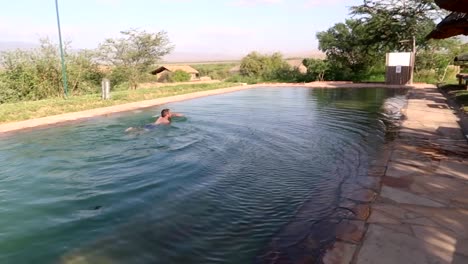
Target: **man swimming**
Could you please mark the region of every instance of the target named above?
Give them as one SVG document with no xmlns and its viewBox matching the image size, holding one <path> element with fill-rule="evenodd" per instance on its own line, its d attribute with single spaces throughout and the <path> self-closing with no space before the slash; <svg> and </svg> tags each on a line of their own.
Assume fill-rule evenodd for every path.
<svg viewBox="0 0 468 264">
<path fill-rule="evenodd" d="M 161 111 L 161 115 L 154 123 L 145 125 L 143 128 L 146 129 L 152 129 L 156 128 L 157 125 L 170 125 L 172 116 L 173 117 L 184 117 L 184 115 L 182 114 L 177 113 L 173 113 L 168 109 L 164 109 Z M 130 127 L 125 130 L 126 133 L 133 132 L 142 132 L 142 130 L 143 129 L 139 128 Z"/>
<path fill-rule="evenodd" d="M 155 124 L 158 125 L 169 125 L 171 122 L 171 118 L 174 117 L 183 117 L 184 115 L 177 113 L 173 113 L 169 110 L 171 109 L 163 109 L 161 112 L 161 116 L 156 120 Z"/>
</svg>

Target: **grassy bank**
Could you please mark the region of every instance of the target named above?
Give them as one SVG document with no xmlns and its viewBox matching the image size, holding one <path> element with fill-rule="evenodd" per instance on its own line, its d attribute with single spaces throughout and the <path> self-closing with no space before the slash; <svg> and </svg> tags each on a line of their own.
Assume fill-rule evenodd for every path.
<svg viewBox="0 0 468 264">
<path fill-rule="evenodd" d="M 466 114 L 467 112 L 468 114 L 468 91 L 467 91 L 465 86 L 463 85 L 453 84 L 449 84 L 447 85 L 439 86 L 440 89 L 446 93 L 456 101 Z"/>
<path fill-rule="evenodd" d="M 65 100 L 61 98 L 36 101 L 32 101 L 4 104 L 0 105 L 0 123 L 5 123 L 49 116 L 98 108 L 134 102 L 178 95 L 201 91 L 237 86 L 238 84 L 234 83 L 222 82 L 221 83 L 201 84 L 193 84 L 165 87 L 149 88 L 134 90 L 111 92 L 112 100 L 101 100 L 101 94 L 96 94 L 81 96 L 73 96 Z"/>
</svg>

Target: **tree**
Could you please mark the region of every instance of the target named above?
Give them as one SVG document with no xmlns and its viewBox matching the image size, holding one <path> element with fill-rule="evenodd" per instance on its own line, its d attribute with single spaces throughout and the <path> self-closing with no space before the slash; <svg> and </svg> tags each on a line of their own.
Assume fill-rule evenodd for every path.
<svg viewBox="0 0 468 264">
<path fill-rule="evenodd" d="M 242 59 L 240 67 L 240 71 L 241 75 L 252 78 L 256 78 L 266 80 L 273 80 L 277 78 L 279 73 L 291 68 L 283 58 L 283 56 L 279 53 L 275 53 L 271 55 L 264 55 L 256 52 L 252 52 Z"/>
<path fill-rule="evenodd" d="M 367 30 L 367 44 L 373 49 L 381 52 L 408 49 L 406 45 L 401 45 L 401 41 L 410 40 L 415 36 L 419 46 L 423 46 L 427 43 L 426 36 L 435 26 L 434 20 L 442 16 L 443 11 L 435 4 L 433 0 L 364 0 L 362 5 L 355 6 L 351 8 L 351 14 L 355 16 L 357 20 L 364 24 Z"/>
<path fill-rule="evenodd" d="M 38 100 L 53 97 L 59 97 L 63 96 L 63 87 L 61 70 L 60 65 L 60 57 L 58 51 L 58 45 L 54 44 L 48 39 L 41 39 L 39 48 L 32 50 L 19 50 L 4 52 L 0 54 L 0 67 L 3 71 L 0 75 L 0 103 L 12 102 L 24 100 Z M 93 92 L 97 92 L 99 84 L 101 80 L 101 75 L 94 57 L 94 53 L 85 50 L 78 52 L 70 52 L 70 43 L 65 43 L 65 59 L 67 66 L 68 80 L 68 84 L 72 93 L 76 94 Z"/>
<path fill-rule="evenodd" d="M 123 36 L 121 38 L 113 39 L 106 39 L 104 43 L 100 44 L 99 48 L 101 60 L 109 65 L 113 66 L 120 76 L 126 76 L 131 89 L 136 89 L 143 76 L 149 71 L 149 67 L 154 65 L 164 56 L 170 53 L 173 49 L 166 32 L 162 31 L 157 33 L 151 33 L 135 29 L 120 32 Z"/>
<path fill-rule="evenodd" d="M 303 63 L 307 68 L 308 75 L 314 80 L 319 81 L 324 81 L 325 74 L 329 69 L 329 65 L 328 61 L 319 59 L 305 59 L 304 58 Z"/>
<path fill-rule="evenodd" d="M 426 73 L 430 73 L 434 72 L 436 78 L 438 82 L 443 82 L 446 78 L 450 67 L 453 63 L 455 57 L 460 54 L 468 52 L 468 44 L 464 44 L 458 39 L 451 38 L 453 39 L 435 40 L 430 40 L 425 48 L 420 50 L 417 54 L 416 61 L 416 70 L 415 72 L 416 76 L 421 77 Z"/>
<path fill-rule="evenodd" d="M 317 38 L 319 41 L 319 49 L 326 53 L 331 71 L 330 79 L 337 80 L 359 79 L 364 74 L 383 57 L 379 56 L 375 51 L 369 48 L 367 43 L 368 39 L 367 31 L 367 27 L 358 20 L 354 19 L 348 19 L 343 23 L 338 23 L 326 31 L 317 33 Z"/>
<path fill-rule="evenodd" d="M 432 43 L 425 39 L 426 35 L 434 28 L 436 19 L 443 16 L 444 12 L 435 5 L 433 0 L 364 0 L 362 5 L 351 7 L 353 18 L 337 24 L 328 30 L 317 34 L 320 49 L 326 53 L 331 68 L 329 78 L 334 79 L 344 79 L 361 80 L 369 76 L 378 69 L 383 69 L 385 53 L 392 51 L 412 51 L 412 40 L 415 36 L 418 49 L 428 49 Z"/>
</svg>

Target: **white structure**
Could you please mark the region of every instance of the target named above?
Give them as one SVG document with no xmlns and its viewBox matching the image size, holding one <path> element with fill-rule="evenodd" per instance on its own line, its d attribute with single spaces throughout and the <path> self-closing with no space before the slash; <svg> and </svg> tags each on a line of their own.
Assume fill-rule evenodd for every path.
<svg viewBox="0 0 468 264">
<path fill-rule="evenodd" d="M 414 62 L 414 52 L 396 52 L 394 53 L 387 53 L 386 60 L 386 83 L 389 84 L 401 85 L 412 84 L 413 80 Z"/>
</svg>

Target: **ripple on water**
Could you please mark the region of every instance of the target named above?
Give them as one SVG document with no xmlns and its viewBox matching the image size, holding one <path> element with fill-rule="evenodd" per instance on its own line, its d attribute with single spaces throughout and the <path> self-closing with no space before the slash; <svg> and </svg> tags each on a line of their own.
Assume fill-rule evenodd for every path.
<svg viewBox="0 0 468 264">
<path fill-rule="evenodd" d="M 73 263 L 77 261 L 95 263 L 251 263 L 274 238 L 285 244 L 301 239 L 311 226 L 331 214 L 338 204 L 341 183 L 348 178 L 364 174 L 370 159 L 384 142 L 388 116 L 392 113 L 380 110 L 383 105 L 393 105 L 400 101 L 392 99 L 397 92 L 379 89 L 343 90 L 314 90 L 299 88 L 262 88 L 172 104 L 168 108 L 186 113 L 189 118 L 176 120 L 172 126 L 147 130 L 141 129 L 134 133 L 123 133 L 127 127 L 142 127 L 155 119 L 151 117 L 158 109 L 98 119 L 85 123 L 21 134 L 0 143 L 0 163 L 10 165 L 0 167 L 0 199 L 2 203 L 0 225 L 0 263 L 56 262 Z"/>
</svg>

